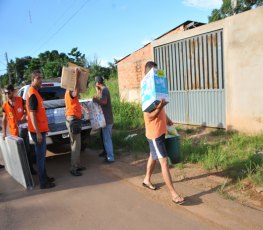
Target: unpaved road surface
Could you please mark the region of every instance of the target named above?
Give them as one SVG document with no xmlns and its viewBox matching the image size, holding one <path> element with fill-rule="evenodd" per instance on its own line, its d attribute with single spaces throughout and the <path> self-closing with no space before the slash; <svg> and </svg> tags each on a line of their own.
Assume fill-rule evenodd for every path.
<svg viewBox="0 0 263 230">
<path fill-rule="evenodd" d="M 141 186 L 141 182 L 143 177 L 143 172 L 129 164 L 117 160 L 116 163 L 108 165 L 103 163 L 102 159 L 98 157 L 98 151 L 87 150 L 82 153 L 82 164 L 87 167 L 82 177 L 74 177 L 69 174 L 69 168 L 70 156 L 68 153 L 64 154 L 59 154 L 47 158 L 47 170 L 49 175 L 56 178 L 56 187 L 48 190 L 39 190 L 37 177 L 33 177 L 36 183 L 36 187 L 30 191 L 24 190 L 24 188 L 12 179 L 5 171 L 1 169 L 0 174 L 0 229 L 3 230 L 60 229 L 80 229 L 101 230 L 149 229 L 153 230 L 168 229 L 250 229 L 246 227 L 251 225 L 252 229 L 263 229 L 263 222 L 260 222 L 261 213 L 252 210 L 252 214 L 256 220 L 250 225 L 245 225 L 241 222 L 228 220 L 225 222 L 223 214 L 216 213 L 212 210 L 220 209 L 220 205 L 214 209 L 210 207 L 206 209 L 192 197 L 185 206 L 179 206 L 172 203 L 168 193 L 163 183 L 159 183 L 161 189 L 157 191 L 151 191 L 146 189 Z M 188 193 L 196 194 L 198 192 L 186 186 L 182 189 L 188 189 Z M 213 218 L 220 219 L 213 222 Z M 210 215 L 210 219 L 205 217 Z"/>
</svg>

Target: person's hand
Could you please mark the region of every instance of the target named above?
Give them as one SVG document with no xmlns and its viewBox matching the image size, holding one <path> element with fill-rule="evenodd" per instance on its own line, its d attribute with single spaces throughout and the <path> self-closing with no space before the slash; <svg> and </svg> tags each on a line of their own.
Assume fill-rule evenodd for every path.
<svg viewBox="0 0 263 230">
<path fill-rule="evenodd" d="M 75 85 L 77 86 L 79 83 L 80 73 L 81 73 L 79 68 L 76 67 L 75 70 L 76 77 L 75 80 Z"/>
<path fill-rule="evenodd" d="M 25 122 L 26 120 L 26 115 L 24 114 L 21 119 L 22 122 Z"/>
<path fill-rule="evenodd" d="M 163 109 L 164 106 L 168 104 L 168 102 L 163 99 L 162 98 L 160 102 L 156 107 L 156 109 L 160 109 L 159 110 Z"/>
<path fill-rule="evenodd" d="M 75 69 L 76 77 L 77 80 L 80 76 L 81 71 L 80 70 L 77 66 Z"/>
<path fill-rule="evenodd" d="M 169 120 L 167 120 L 167 124 L 168 126 L 172 126 L 174 123 L 173 121 Z"/>
<path fill-rule="evenodd" d="M 93 102 L 97 103 L 98 99 L 97 97 L 93 97 L 92 100 Z"/>
<path fill-rule="evenodd" d="M 37 139 L 37 143 L 40 144 L 41 144 L 42 140 L 42 134 L 39 132 L 37 132 L 36 135 Z"/>
<path fill-rule="evenodd" d="M 96 86 L 96 92 L 99 96 L 101 92 L 101 89 L 100 88 Z"/>
</svg>

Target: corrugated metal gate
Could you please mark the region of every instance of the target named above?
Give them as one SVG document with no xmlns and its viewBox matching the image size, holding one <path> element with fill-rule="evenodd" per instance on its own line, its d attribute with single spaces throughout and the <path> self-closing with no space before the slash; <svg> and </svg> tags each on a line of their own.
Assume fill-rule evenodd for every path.
<svg viewBox="0 0 263 230">
<path fill-rule="evenodd" d="M 167 114 L 175 121 L 179 123 L 225 128 L 225 101 L 224 78 L 223 47 L 223 31 L 219 30 L 185 39 L 177 41 L 154 48 L 154 58 L 159 68 L 164 70 L 168 78 L 168 82 L 170 102 L 166 107 Z"/>
</svg>

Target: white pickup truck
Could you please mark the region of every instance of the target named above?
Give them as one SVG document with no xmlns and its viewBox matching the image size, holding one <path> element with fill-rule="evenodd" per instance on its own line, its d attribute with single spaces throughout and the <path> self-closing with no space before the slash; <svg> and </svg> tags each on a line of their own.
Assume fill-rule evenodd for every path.
<svg viewBox="0 0 263 230">
<path fill-rule="evenodd" d="M 46 136 L 47 145 L 55 143 L 57 144 L 62 143 L 69 143 L 69 136 L 68 131 L 66 126 L 65 107 L 64 94 L 65 96 L 65 89 L 60 87 L 60 83 L 54 82 L 49 82 L 44 84 L 43 82 L 39 92 L 43 99 L 46 112 L 48 120 L 49 131 Z M 82 120 L 82 128 L 81 137 L 82 149 L 85 149 L 87 142 L 87 140 L 90 134 L 91 128 L 90 122 L 83 113 Z M 20 89 L 17 94 L 19 96 L 26 100 L 27 95 L 30 85 L 26 85 L 21 88 Z M 80 103 L 86 102 L 86 100 L 80 100 Z M 29 134 L 30 139 L 30 143 L 33 144 L 33 142 Z"/>
</svg>

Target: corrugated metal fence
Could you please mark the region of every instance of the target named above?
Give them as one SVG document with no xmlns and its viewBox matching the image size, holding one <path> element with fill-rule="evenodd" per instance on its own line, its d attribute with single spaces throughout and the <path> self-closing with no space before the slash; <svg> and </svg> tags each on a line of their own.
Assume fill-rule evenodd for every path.
<svg viewBox="0 0 263 230">
<path fill-rule="evenodd" d="M 223 31 L 219 30 L 185 39 L 177 41 L 154 48 L 154 58 L 159 68 L 164 70 L 168 78 L 168 82 L 170 102 L 166 107 L 167 114 L 175 121 L 179 123 L 225 128 L 225 101 L 224 78 L 223 45 Z"/>
</svg>

